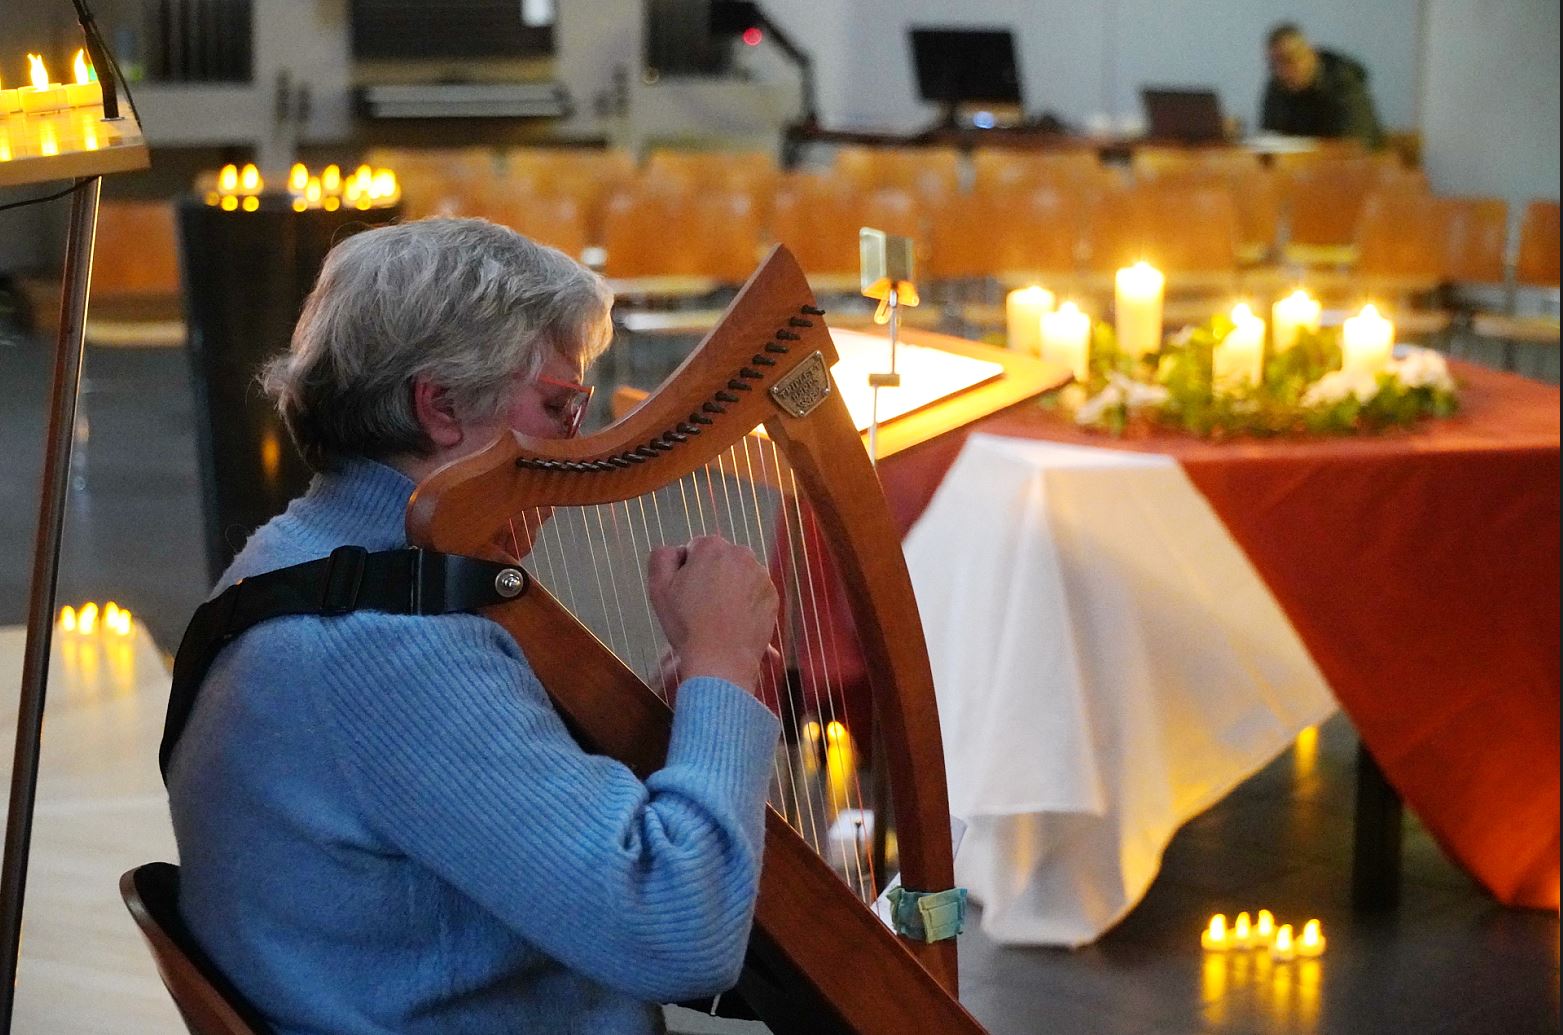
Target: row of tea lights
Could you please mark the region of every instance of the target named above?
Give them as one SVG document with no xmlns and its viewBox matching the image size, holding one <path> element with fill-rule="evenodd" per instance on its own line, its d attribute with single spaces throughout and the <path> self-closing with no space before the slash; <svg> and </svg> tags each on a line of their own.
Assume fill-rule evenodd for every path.
<svg viewBox="0 0 1563 1035">
<path fill-rule="evenodd" d="M 344 207 L 365 210 L 394 204 L 400 197 L 400 186 L 392 170 L 361 165 L 352 173 L 346 175 L 336 163 L 328 165 L 316 176 L 302 163 L 295 163 L 289 171 L 285 184 L 292 208 L 299 212 L 314 209 L 333 211 Z M 266 182 L 257 166 L 250 162 L 242 167 L 232 164 L 224 166 L 208 183 L 205 198 L 206 204 L 229 211 L 258 211 L 261 196 L 266 191 Z"/>
<path fill-rule="evenodd" d="M 1292 348 L 1304 332 L 1316 332 L 1320 326 L 1322 305 L 1300 288 L 1273 304 L 1269 324 L 1246 303 L 1238 303 L 1229 314 L 1234 328 L 1214 349 L 1214 381 L 1227 389 L 1262 383 L 1266 342 L 1278 353 Z M 1056 295 L 1038 285 L 1011 291 L 1005 300 L 1009 345 L 1068 368 L 1081 383 L 1089 377 L 1092 319 L 1071 300 L 1058 305 Z M 1141 262 L 1117 272 L 1115 296 L 1115 331 L 1119 350 L 1131 356 L 1145 356 L 1161 350 L 1165 277 L 1147 263 Z M 1375 373 L 1384 368 L 1392 355 L 1395 327 L 1370 304 L 1343 324 L 1343 370 Z"/>
<path fill-rule="evenodd" d="M 102 106 L 102 88 L 95 71 L 86 59 L 84 50 L 78 49 L 74 61 L 74 82 L 61 84 L 50 80 L 43 58 L 39 54 L 28 53 L 30 85 L 16 88 L 5 88 L 0 80 L 0 113 L 8 116 L 19 113 L 25 115 L 50 113 L 72 108 Z"/>
<path fill-rule="evenodd" d="M 1253 950 L 1267 952 L 1275 961 L 1287 961 L 1298 958 L 1314 958 L 1324 955 L 1326 942 L 1319 919 L 1310 919 L 1305 923 L 1300 934 L 1295 936 L 1292 924 L 1277 925 L 1271 910 L 1261 909 L 1253 919 L 1247 911 L 1239 912 L 1229 928 L 1225 914 L 1214 914 L 1201 936 L 1201 945 L 1205 950 L 1215 952 Z"/>
<path fill-rule="evenodd" d="M 133 629 L 133 616 L 129 610 L 120 607 L 113 601 L 109 601 L 100 609 L 96 602 L 87 602 L 78 609 L 69 605 L 63 606 L 60 610 L 57 626 L 60 632 L 85 637 L 104 635 L 130 637 Z"/>
</svg>

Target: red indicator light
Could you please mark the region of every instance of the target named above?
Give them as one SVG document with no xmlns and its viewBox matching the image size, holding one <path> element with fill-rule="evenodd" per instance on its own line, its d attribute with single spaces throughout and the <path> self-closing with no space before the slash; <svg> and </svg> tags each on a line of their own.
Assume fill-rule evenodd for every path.
<svg viewBox="0 0 1563 1035">
<path fill-rule="evenodd" d="M 763 39 L 763 33 L 758 27 L 751 27 L 744 30 L 741 37 L 744 44 L 751 47 L 759 46 Z"/>
</svg>

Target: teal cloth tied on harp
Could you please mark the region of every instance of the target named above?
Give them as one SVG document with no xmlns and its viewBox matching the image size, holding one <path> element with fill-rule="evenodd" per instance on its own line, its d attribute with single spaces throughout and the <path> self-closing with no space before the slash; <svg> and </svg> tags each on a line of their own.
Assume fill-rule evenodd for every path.
<svg viewBox="0 0 1563 1035">
<path fill-rule="evenodd" d="M 938 892 L 914 892 L 898 886 L 889 890 L 887 896 L 891 905 L 893 926 L 897 934 L 911 939 L 930 943 L 954 937 L 962 932 L 966 915 L 967 889 L 960 887 Z"/>
</svg>

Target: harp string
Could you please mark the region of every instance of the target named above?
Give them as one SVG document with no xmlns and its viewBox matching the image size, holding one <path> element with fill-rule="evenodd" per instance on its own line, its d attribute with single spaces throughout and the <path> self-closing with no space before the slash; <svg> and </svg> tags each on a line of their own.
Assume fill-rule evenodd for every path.
<svg viewBox="0 0 1563 1035">
<path fill-rule="evenodd" d="M 595 544 L 592 539 L 584 508 L 571 508 L 579 519 L 581 534 L 591 560 L 591 568 L 597 589 L 603 620 L 601 629 L 608 643 L 609 648 L 622 660 L 626 653 L 614 642 L 612 629 L 608 619 L 609 611 L 605 587 L 602 580 L 603 561 L 598 558 Z"/>
<path fill-rule="evenodd" d="M 827 763 L 825 770 L 827 782 L 832 778 L 830 762 L 832 758 L 831 730 L 839 731 L 840 741 L 834 756 L 846 771 L 836 774 L 841 781 L 840 793 L 844 806 L 860 819 L 863 814 L 861 796 L 856 786 L 856 751 L 852 750 L 850 729 L 843 720 L 846 715 L 844 699 L 838 711 L 837 700 L 840 693 L 839 680 L 831 679 L 814 564 L 809 543 L 808 524 L 802 509 L 802 496 L 794 471 L 789 469 L 790 494 L 784 493 L 784 503 L 790 497 L 790 509 L 796 520 L 797 538 L 808 594 L 807 607 L 802 610 L 802 621 L 813 621 L 815 650 L 818 654 L 818 669 L 822 677 L 820 685 L 827 716 L 825 746 Z M 850 851 L 845 843 L 841 844 L 842 861 L 860 896 L 868 897 L 861 847 L 857 831 L 862 829 L 860 821 L 854 829 Z M 793 555 L 795 567 L 799 561 L 799 555 Z"/>
</svg>

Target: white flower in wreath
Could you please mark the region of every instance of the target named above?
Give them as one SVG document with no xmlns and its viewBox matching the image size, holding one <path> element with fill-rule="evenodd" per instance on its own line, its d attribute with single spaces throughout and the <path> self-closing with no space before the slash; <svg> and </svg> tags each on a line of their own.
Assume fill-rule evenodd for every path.
<svg viewBox="0 0 1563 1035">
<path fill-rule="evenodd" d="M 1106 387 L 1079 407 L 1075 414 L 1076 423 L 1086 427 L 1098 423 L 1107 412 L 1124 404 L 1124 394 L 1117 384 L 1109 383 Z"/>
<path fill-rule="evenodd" d="M 1380 386 L 1377 376 L 1373 371 L 1359 370 L 1335 370 L 1323 376 L 1306 390 L 1301 399 L 1301 405 L 1307 408 L 1325 408 L 1336 404 L 1350 397 L 1355 397 L 1360 404 L 1368 404 L 1379 394 Z"/>
<path fill-rule="evenodd" d="M 1162 406 L 1170 397 L 1170 390 L 1162 385 L 1143 383 L 1116 372 L 1109 375 L 1110 382 L 1118 387 L 1123 397 L 1123 404 L 1131 411 Z"/>
<path fill-rule="evenodd" d="M 1403 347 L 1403 354 L 1393 361 L 1391 369 L 1398 382 L 1408 389 L 1429 388 L 1443 392 L 1454 392 L 1455 385 L 1444 357 L 1434 350 L 1416 347 Z"/>
</svg>

